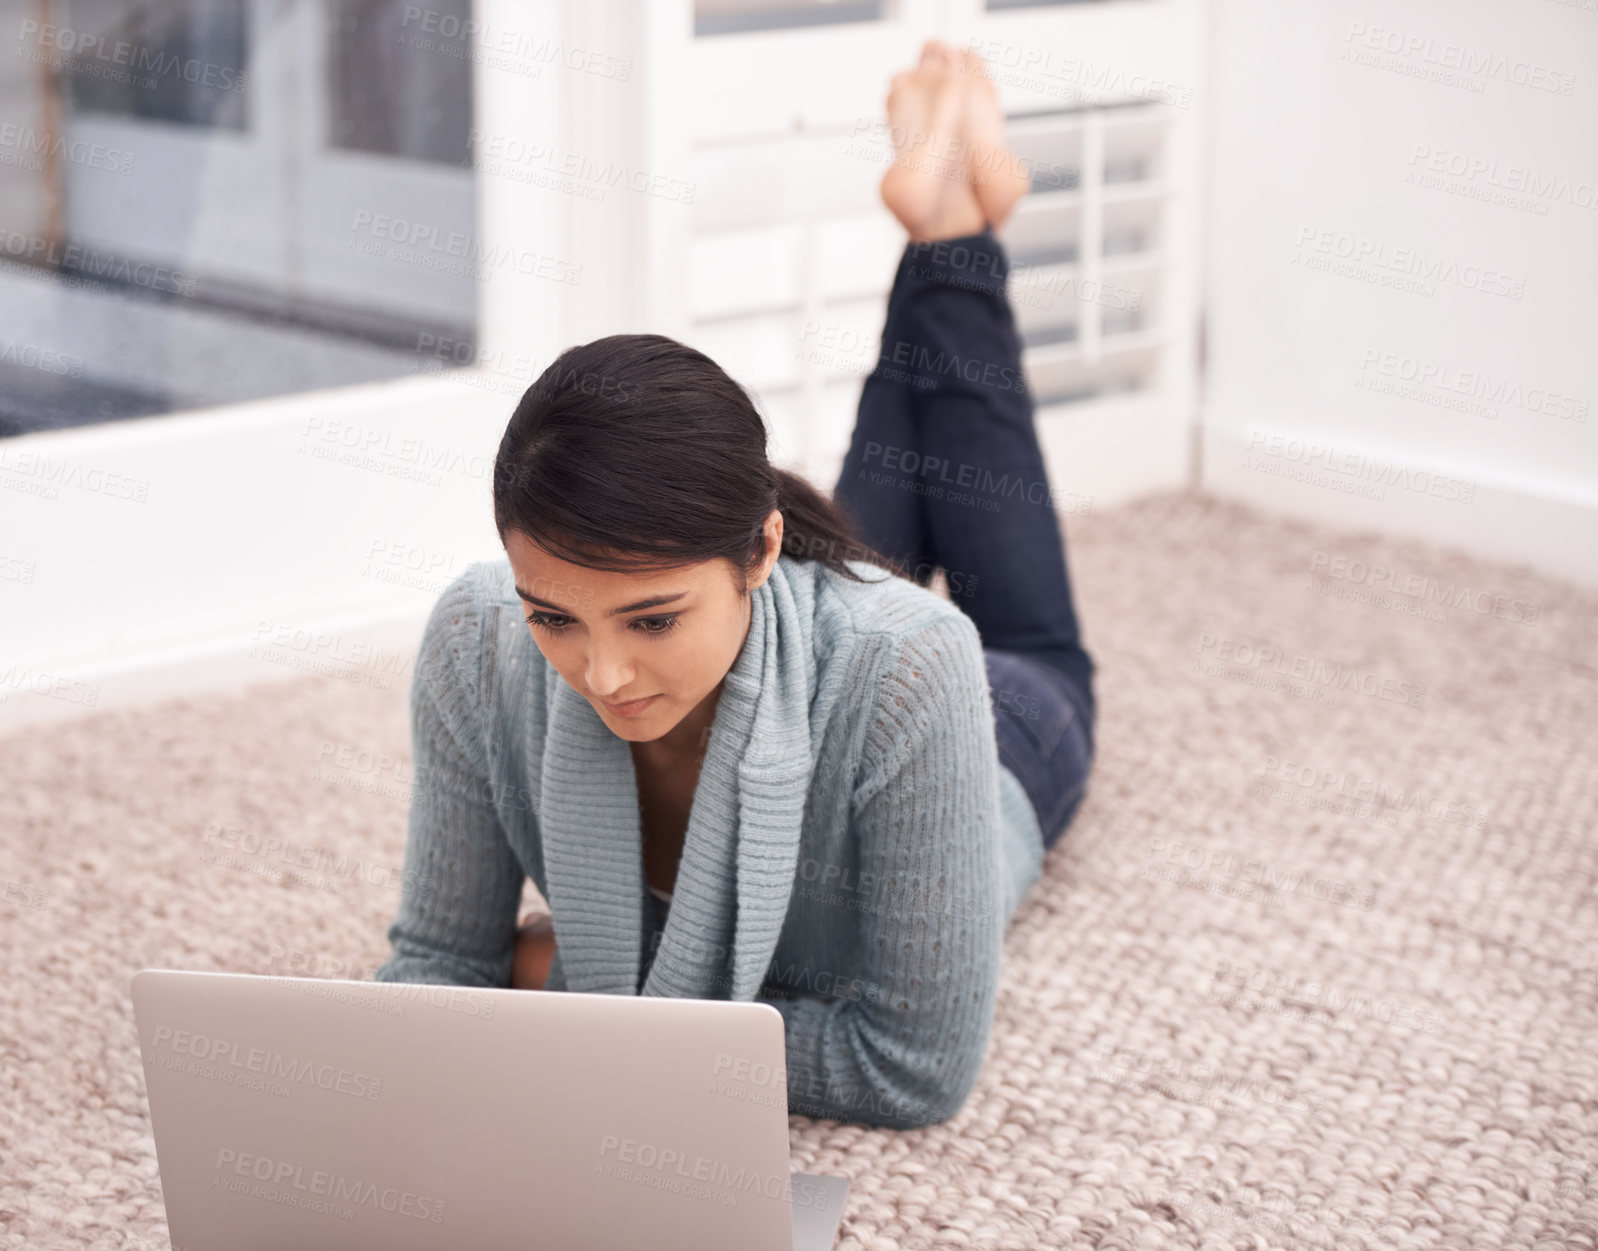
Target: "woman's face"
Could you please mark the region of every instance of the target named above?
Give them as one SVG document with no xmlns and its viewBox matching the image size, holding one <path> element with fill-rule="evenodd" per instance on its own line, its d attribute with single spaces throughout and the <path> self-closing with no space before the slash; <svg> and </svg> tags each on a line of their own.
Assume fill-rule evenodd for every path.
<svg viewBox="0 0 1598 1251">
<path fill-rule="evenodd" d="M 606 725 L 620 737 L 637 743 L 659 739 L 680 724 L 718 688 L 743 647 L 749 623 L 750 601 L 739 593 L 732 565 L 717 559 L 650 573 L 603 571 L 565 561 L 513 529 L 507 536 L 506 552 L 536 646 L 566 682 L 589 701 Z M 766 521 L 767 556 L 749 579 L 749 591 L 763 584 L 781 549 L 782 515 L 774 509 Z"/>
</svg>

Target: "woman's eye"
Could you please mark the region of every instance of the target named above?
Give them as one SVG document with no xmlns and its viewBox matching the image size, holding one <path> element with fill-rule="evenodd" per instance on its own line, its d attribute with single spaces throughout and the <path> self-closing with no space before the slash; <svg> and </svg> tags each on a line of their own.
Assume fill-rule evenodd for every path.
<svg viewBox="0 0 1598 1251">
<path fill-rule="evenodd" d="M 564 631 L 571 625 L 571 619 L 560 615 L 534 611 L 526 616 L 527 622 L 534 627 L 547 633 L 556 634 Z M 631 623 L 642 633 L 654 636 L 662 635 L 677 627 L 679 614 L 674 614 L 669 616 L 652 618 L 640 618 Z"/>
</svg>

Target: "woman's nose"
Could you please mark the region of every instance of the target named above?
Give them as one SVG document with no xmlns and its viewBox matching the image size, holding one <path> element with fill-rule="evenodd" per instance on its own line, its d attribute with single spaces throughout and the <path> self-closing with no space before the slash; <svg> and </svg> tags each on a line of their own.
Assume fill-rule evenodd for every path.
<svg viewBox="0 0 1598 1251">
<path fill-rule="evenodd" d="M 635 675 L 635 670 L 625 647 L 609 647 L 596 644 L 590 648 L 585 676 L 589 689 L 602 698 L 611 700 L 627 690 Z"/>
</svg>

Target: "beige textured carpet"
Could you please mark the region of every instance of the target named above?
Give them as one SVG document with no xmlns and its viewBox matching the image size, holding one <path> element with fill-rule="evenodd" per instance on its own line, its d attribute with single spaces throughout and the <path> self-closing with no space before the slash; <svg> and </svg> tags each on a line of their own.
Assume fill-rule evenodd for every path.
<svg viewBox="0 0 1598 1251">
<path fill-rule="evenodd" d="M 1593 1247 L 1598 1241 L 1598 670 L 1598 597 L 1550 579 L 1418 544 L 1316 530 L 1201 497 L 1171 494 L 1069 522 L 1079 602 L 1100 668 L 1100 755 L 1088 802 L 1013 924 L 993 1038 L 980 1084 L 955 1121 L 909 1134 L 793 1119 L 794 1166 L 853 1177 L 840 1247 Z M 9 1248 L 168 1246 L 126 987 L 143 965 L 364 977 L 384 958 L 404 835 L 405 690 L 316 677 L 15 735 L 0 743 L 0 950 L 0 1243 Z M 293 846 L 302 868 L 224 848 L 269 836 Z M 345 853 L 370 858 L 369 880 L 333 878 L 318 870 Z"/>
</svg>

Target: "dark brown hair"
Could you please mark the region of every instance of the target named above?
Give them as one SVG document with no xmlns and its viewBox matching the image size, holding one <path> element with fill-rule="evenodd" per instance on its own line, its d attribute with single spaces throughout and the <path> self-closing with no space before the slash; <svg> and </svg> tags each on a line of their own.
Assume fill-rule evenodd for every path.
<svg viewBox="0 0 1598 1251">
<path fill-rule="evenodd" d="M 704 354 L 665 335 L 624 333 L 565 350 L 524 393 L 508 423 L 497 454 L 493 490 L 494 520 L 502 542 L 513 529 L 564 560 L 599 570 L 635 570 L 662 568 L 720 558 L 733 563 L 742 581 L 764 556 L 763 522 L 774 507 L 784 519 L 783 552 L 793 558 L 816 560 L 853 581 L 862 580 L 845 562 L 857 559 L 905 576 L 895 563 L 863 542 L 845 513 L 803 478 L 769 463 L 765 422 L 746 390 Z"/>
</svg>

